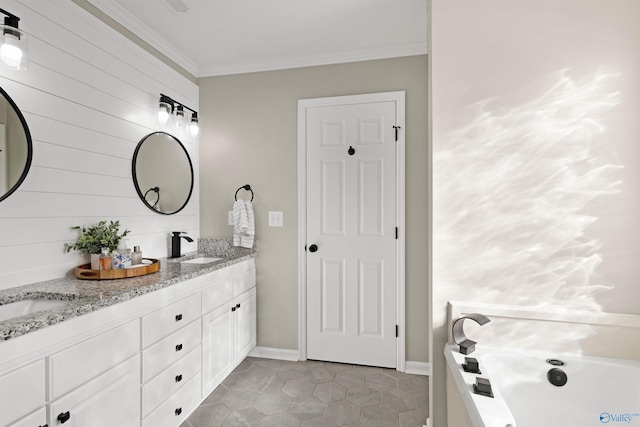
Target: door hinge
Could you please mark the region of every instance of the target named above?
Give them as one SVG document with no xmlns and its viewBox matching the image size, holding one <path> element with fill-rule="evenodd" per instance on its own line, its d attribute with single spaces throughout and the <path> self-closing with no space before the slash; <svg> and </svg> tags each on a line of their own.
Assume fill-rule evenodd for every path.
<svg viewBox="0 0 640 427">
<path fill-rule="evenodd" d="M 398 239 L 399 235 L 399 232 L 398 227 L 395 227 L 395 239 Z"/>
<path fill-rule="evenodd" d="M 400 128 L 401 130 L 401 126 L 394 126 L 396 125 L 392 126 L 394 128 L 395 132 L 395 140 L 397 143 L 398 139 L 398 133 Z"/>
<path fill-rule="evenodd" d="M 399 326 L 397 325 L 395 326 L 396 334 L 396 338 L 400 337 L 399 336 Z"/>
</svg>

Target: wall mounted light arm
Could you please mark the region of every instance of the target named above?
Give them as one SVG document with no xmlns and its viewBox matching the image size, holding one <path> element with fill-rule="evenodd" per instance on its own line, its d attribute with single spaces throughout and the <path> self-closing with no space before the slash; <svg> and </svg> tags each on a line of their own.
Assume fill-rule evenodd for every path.
<svg viewBox="0 0 640 427">
<path fill-rule="evenodd" d="M 20 18 L 0 8 L 0 13 L 6 15 L 4 19 L 4 24 L 0 26 L 2 33 L 2 37 L 0 41 L 0 60 L 4 66 L 13 69 L 21 70 L 26 69 L 27 63 L 27 38 L 24 32 L 18 28 Z"/>
</svg>

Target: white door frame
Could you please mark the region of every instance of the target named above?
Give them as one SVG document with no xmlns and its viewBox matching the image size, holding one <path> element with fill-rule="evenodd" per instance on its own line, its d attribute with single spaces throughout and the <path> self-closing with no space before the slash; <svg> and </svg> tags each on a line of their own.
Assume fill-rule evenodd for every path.
<svg viewBox="0 0 640 427">
<path fill-rule="evenodd" d="M 397 343 L 397 371 L 406 371 L 405 344 L 406 332 L 405 321 L 405 136 L 405 91 L 400 91 L 368 94 L 298 100 L 298 284 L 298 360 L 307 360 L 307 311 L 306 300 L 307 296 L 306 275 L 307 271 L 305 246 L 307 242 L 306 181 L 307 172 L 306 163 L 306 109 L 321 106 L 333 106 L 358 103 L 396 101 L 396 125 L 400 127 L 396 144 L 396 214 L 398 230 L 396 253 L 397 317 L 396 321 L 399 329 Z"/>
</svg>

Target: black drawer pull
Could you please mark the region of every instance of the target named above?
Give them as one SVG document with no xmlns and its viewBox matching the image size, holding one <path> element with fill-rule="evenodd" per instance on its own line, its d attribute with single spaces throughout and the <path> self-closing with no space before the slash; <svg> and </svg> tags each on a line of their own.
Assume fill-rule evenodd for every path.
<svg viewBox="0 0 640 427">
<path fill-rule="evenodd" d="M 182 344 L 178 344 L 177 346 L 176 344 L 175 350 L 176 348 L 176 352 L 181 351 L 183 347 L 183 345 Z"/>
<path fill-rule="evenodd" d="M 180 374 L 175 377 L 175 382 L 177 383 L 182 381 L 182 375 Z"/>
<path fill-rule="evenodd" d="M 236 309 L 239 309 L 241 306 L 241 304 L 239 303 L 236 304 Z"/>
<path fill-rule="evenodd" d="M 177 322 L 182 320 L 183 316 L 182 314 L 179 314 L 175 316 L 175 321 Z"/>
<path fill-rule="evenodd" d="M 175 416 L 177 416 L 181 415 L 182 411 L 182 408 L 178 408 L 176 409 L 175 410 Z"/>
<path fill-rule="evenodd" d="M 42 426 L 37 426 L 40 427 L 48 427 L 48 424 L 46 424 Z"/>
<path fill-rule="evenodd" d="M 57 418 L 57 419 L 61 424 L 67 422 L 70 418 L 71 416 L 69 411 L 68 411 L 64 413 L 60 413 Z"/>
<path fill-rule="evenodd" d="M 234 312 L 236 311 L 236 307 L 234 306 L 232 306 L 231 311 Z"/>
</svg>

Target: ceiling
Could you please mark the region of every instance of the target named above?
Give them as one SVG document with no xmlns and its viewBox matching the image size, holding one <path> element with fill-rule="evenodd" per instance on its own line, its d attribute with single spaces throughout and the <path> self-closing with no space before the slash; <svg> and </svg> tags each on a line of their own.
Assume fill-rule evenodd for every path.
<svg viewBox="0 0 640 427">
<path fill-rule="evenodd" d="M 427 27 L 426 0 L 88 0 L 95 6 L 166 56 L 195 77 L 200 77 L 338 63 L 423 54 L 427 53 Z"/>
</svg>

